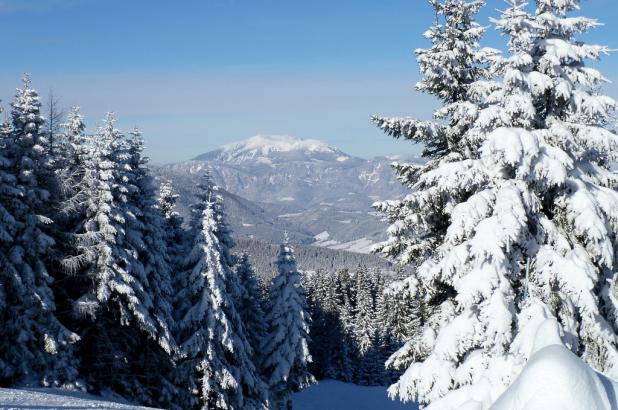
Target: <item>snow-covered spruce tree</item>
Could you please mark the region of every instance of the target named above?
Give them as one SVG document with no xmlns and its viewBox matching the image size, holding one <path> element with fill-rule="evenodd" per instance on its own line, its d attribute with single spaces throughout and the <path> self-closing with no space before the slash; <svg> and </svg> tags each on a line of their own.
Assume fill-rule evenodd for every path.
<svg viewBox="0 0 618 410">
<path fill-rule="evenodd" d="M 483 96 L 490 92 L 495 85 L 488 81 L 484 83 L 485 87 L 470 87 L 491 75 L 489 62 L 498 57 L 498 51 L 486 48 L 480 49 L 478 43 L 486 30 L 474 21 L 474 17 L 484 5 L 484 1 L 446 0 L 430 0 L 436 14 L 437 21 L 424 36 L 433 42 L 430 48 L 417 50 L 416 55 L 423 77 L 416 87 L 420 91 L 437 97 L 442 105 L 434 113 L 435 121 L 426 121 L 407 118 L 386 118 L 374 116 L 373 121 L 388 134 L 396 138 L 405 138 L 415 143 L 422 143 L 425 148 L 423 155 L 429 161 L 423 166 L 395 162 L 393 166 L 401 182 L 408 187 L 415 187 L 421 175 L 430 172 L 444 164 L 461 160 L 471 153 L 462 137 L 476 120 Z M 391 200 L 376 204 L 376 208 L 387 216 L 391 224 L 388 230 L 389 239 L 376 247 L 376 251 L 390 257 L 396 257 L 402 265 L 416 263 L 431 254 L 439 245 L 447 230 L 449 218 L 444 212 L 445 204 L 427 200 L 423 206 L 434 207 L 427 213 L 432 215 L 424 220 L 411 220 L 410 201 L 425 200 L 408 196 L 401 200 Z M 427 289 L 410 278 L 392 286 L 417 290 L 419 286 L 425 298 L 423 305 L 427 311 L 439 310 L 443 302 L 454 297 L 453 288 L 444 281 L 436 281 Z M 396 368 L 420 359 L 428 353 L 415 343 L 408 343 L 389 360 L 391 367 Z M 424 313 L 415 311 L 413 316 L 419 316 Z M 401 297 L 406 293 L 396 292 Z"/>
<path fill-rule="evenodd" d="M 18 89 L 12 105 L 11 124 L 4 125 L 0 143 L 0 288 L 0 322 L 2 326 L 2 336 L 0 340 L 0 384 L 7 385 L 22 383 L 42 383 L 46 385 L 60 385 L 73 382 L 77 377 L 74 345 L 80 338 L 61 324 L 56 315 L 56 308 L 52 289 L 53 279 L 48 272 L 50 254 L 54 241 L 45 231 L 53 222 L 49 217 L 52 210 L 50 187 L 55 187 L 54 177 L 49 158 L 44 149 L 46 143 L 41 130 L 43 119 L 39 112 L 41 106 L 38 94 L 31 86 L 30 79 L 26 77 L 22 88 Z"/>
<path fill-rule="evenodd" d="M 152 402 L 151 391 L 140 379 L 135 377 L 136 355 L 143 337 L 160 340 L 160 326 L 153 312 L 155 308 L 146 271 L 139 257 L 139 250 L 136 246 L 142 238 L 134 204 L 130 200 L 136 189 L 129 162 L 130 157 L 126 139 L 114 126 L 113 114 L 108 114 L 104 124 L 92 138 L 91 147 L 85 159 L 83 176 L 79 185 L 79 195 L 83 198 L 77 211 L 79 220 L 74 230 L 75 254 L 65 259 L 65 267 L 72 273 L 65 285 L 73 291 L 74 311 L 80 319 L 78 327 L 83 340 L 80 356 L 82 372 L 94 390 L 110 389 L 129 398 L 145 402 Z"/>
<path fill-rule="evenodd" d="M 380 334 L 384 349 L 391 352 L 385 366 L 395 370 L 407 368 L 416 358 L 425 356 L 428 352 L 417 350 L 423 346 L 419 339 L 422 335 L 427 313 L 425 306 L 424 289 L 415 278 L 411 277 L 407 280 L 400 280 L 386 287 L 378 299 L 378 315 L 381 325 Z"/>
<path fill-rule="evenodd" d="M 359 265 L 355 273 L 354 282 L 354 291 L 356 304 L 352 324 L 352 329 L 357 355 L 356 359 L 355 380 L 360 385 L 383 385 L 386 378 L 384 363 L 385 359 L 382 354 L 382 339 L 380 329 L 383 324 L 378 322 L 380 309 L 377 303 L 379 295 L 383 288 L 381 275 L 379 271 L 375 270 L 370 273 L 365 266 Z"/>
<path fill-rule="evenodd" d="M 164 217 L 164 232 L 166 235 L 166 246 L 169 263 L 172 268 L 173 272 L 178 272 L 181 268 L 182 260 L 186 254 L 186 244 L 185 231 L 183 227 L 184 220 L 176 210 L 176 205 L 179 195 L 175 193 L 169 182 L 162 182 L 159 188 L 159 207 L 163 213 Z"/>
<path fill-rule="evenodd" d="M 165 217 L 158 205 L 158 188 L 147 166 L 148 158 L 143 156 L 144 143 L 139 130 L 134 129 L 127 143 L 128 147 L 129 183 L 133 190 L 127 197 L 127 204 L 131 206 L 131 212 L 134 216 L 134 235 L 127 240 L 137 252 L 137 258 L 143 266 L 148 285 L 146 290 L 152 302 L 150 313 L 156 324 L 156 339 L 147 334 L 141 334 L 141 341 L 135 354 L 135 363 L 134 370 L 136 377 L 149 391 L 149 404 L 169 406 L 177 393 L 171 377 L 174 367 L 174 356 L 178 350 L 171 331 L 174 326 L 172 314 L 173 291 L 172 286 L 172 268 L 167 251 L 165 224 Z"/>
<path fill-rule="evenodd" d="M 354 335 L 354 308 L 352 300 L 354 298 L 353 291 L 353 281 L 349 269 L 345 268 L 336 271 L 335 283 L 337 291 L 338 312 L 342 330 L 342 358 L 344 366 L 341 368 L 345 370 L 345 379 L 353 380 L 354 376 L 354 361 L 356 354 L 357 347 Z"/>
<path fill-rule="evenodd" d="M 59 263 L 54 264 L 54 275 L 61 285 L 53 287 L 59 312 L 59 316 L 64 323 L 71 323 L 74 318 L 73 305 L 75 296 L 79 290 L 70 288 L 75 271 L 65 268 L 63 261 L 77 254 L 74 235 L 82 219 L 81 209 L 83 203 L 86 199 L 80 188 L 85 169 L 85 161 L 89 154 L 90 142 L 84 133 L 86 128 L 78 107 L 73 107 L 67 116 L 67 122 L 61 126 L 61 132 L 57 134 L 57 143 L 54 150 L 54 171 L 59 182 L 58 203 L 54 220 L 56 227 L 55 237 L 56 243 L 56 259 Z"/>
<path fill-rule="evenodd" d="M 441 122 L 417 120 L 410 118 L 386 118 L 378 116 L 372 117 L 373 122 L 388 134 L 396 138 L 402 138 L 425 145 L 423 156 L 430 159 L 439 159 L 453 152 L 460 152 L 462 148 L 459 143 L 461 136 L 469 126 L 475 107 L 469 100 L 469 86 L 476 81 L 489 75 L 487 67 L 487 59 L 497 54 L 497 50 L 487 49 L 479 49 L 478 43 L 486 29 L 475 22 L 474 17 L 485 4 L 485 0 L 428 0 L 436 15 L 436 23 L 423 35 L 433 43 L 429 49 L 416 49 L 417 60 L 423 77 L 416 85 L 417 90 L 437 97 L 444 105 L 433 114 Z M 408 164 L 393 164 L 404 184 L 413 184 L 417 172 L 416 167 Z M 434 166 L 431 160 L 426 168 Z"/>
<path fill-rule="evenodd" d="M 267 390 L 252 360 L 252 350 L 245 334 L 245 330 L 235 304 L 235 296 L 241 293 L 233 288 L 238 282 L 229 263 L 231 257 L 226 238 L 223 242 L 218 238 L 229 233 L 224 220 L 222 200 L 213 187 L 212 180 L 206 173 L 198 186 L 196 201 L 192 208 L 191 234 L 193 238 L 193 246 L 185 260 L 185 270 L 177 275 L 177 340 L 185 357 L 179 362 L 178 382 L 186 385 L 190 393 L 180 405 L 184 408 L 200 407 L 206 409 L 258 409 L 267 407 Z"/>
<path fill-rule="evenodd" d="M 355 285 L 356 305 L 353 323 L 353 331 L 359 354 L 362 357 L 370 350 L 374 348 L 376 329 L 374 300 L 372 293 L 372 285 L 366 267 L 358 265 L 355 275 Z"/>
<path fill-rule="evenodd" d="M 63 189 L 67 197 L 71 197 L 70 193 L 74 193 L 74 188 L 77 186 L 83 175 L 83 163 L 88 151 L 88 141 L 85 135 L 86 126 L 79 107 L 72 107 L 67 116 L 66 122 L 61 127 L 62 131 L 58 136 L 59 139 L 56 157 L 56 167 Z"/>
<path fill-rule="evenodd" d="M 242 293 L 236 303 L 237 308 L 242 322 L 244 324 L 247 340 L 253 351 L 253 360 L 256 365 L 261 364 L 262 360 L 260 356 L 260 348 L 263 344 L 267 329 L 266 325 L 262 289 L 257 277 L 249 261 L 249 257 L 246 253 L 241 255 L 235 268 L 235 273 L 241 286 Z"/>
<path fill-rule="evenodd" d="M 305 293 L 300 284 L 300 276 L 296 264 L 293 249 L 288 243 L 284 243 L 280 247 L 277 263 L 278 274 L 273 281 L 270 292 L 270 304 L 267 316 L 268 332 L 262 350 L 264 356 L 263 369 L 268 378 L 268 383 L 270 387 L 272 409 L 291 409 L 291 394 L 304 388 L 314 383 L 314 377 L 308 372 L 308 365 L 311 361 L 308 346 L 309 318 L 306 309 Z"/>
<path fill-rule="evenodd" d="M 615 175 L 609 170 L 609 163 L 616 160 L 618 137 L 607 125 L 617 105 L 612 99 L 594 92 L 604 79 L 598 71 L 585 66 L 585 59 L 597 59 L 609 49 L 577 42 L 574 36 L 598 25 L 597 21 L 566 15 L 579 8 L 577 0 L 537 0 L 535 13 L 528 13 L 526 4 L 513 0 L 495 24 L 509 36 L 510 57 L 496 60 L 495 69 L 500 75 L 500 83 L 478 82 L 469 87 L 484 97 L 475 122 L 462 137 L 462 155 L 419 174 L 414 186 L 416 191 L 408 196 L 398 211 L 383 205 L 393 223 L 390 242 L 382 250 L 406 260 L 419 249 L 428 250 L 415 278 L 431 294 L 441 287 L 450 289 L 451 297 L 431 300 L 437 308 L 426 324 L 419 349 L 429 353 L 416 358 L 390 392 L 404 400 L 418 400 L 439 409 L 474 399 L 478 408 L 486 408 L 514 378 L 533 350 L 535 333 L 546 319 L 558 321 L 562 343 L 598 370 L 617 377 L 615 252 L 618 209 Z"/>
</svg>

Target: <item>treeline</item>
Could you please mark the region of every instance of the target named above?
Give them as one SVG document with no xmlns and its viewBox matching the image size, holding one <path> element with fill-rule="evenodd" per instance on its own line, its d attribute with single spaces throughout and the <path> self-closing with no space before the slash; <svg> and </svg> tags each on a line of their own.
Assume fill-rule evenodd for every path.
<svg viewBox="0 0 618 410">
<path fill-rule="evenodd" d="M 353 269 L 359 265 L 364 266 L 368 269 L 373 270 L 378 269 L 387 280 L 393 277 L 393 273 L 397 268 L 387 260 L 379 256 L 371 254 L 364 254 L 307 245 L 295 245 L 295 255 L 299 269 L 304 272 L 314 271 L 333 272 L 346 267 Z M 252 256 L 252 264 L 258 274 L 267 277 L 272 275 L 276 270 L 275 262 L 279 246 L 257 240 L 245 238 L 236 238 L 236 248 L 238 252 L 246 252 Z"/>
<path fill-rule="evenodd" d="M 143 141 L 138 129 L 127 136 L 114 127 L 115 117 L 109 113 L 94 135 L 86 135 L 84 122 L 78 108 L 72 109 L 62 127 L 45 124 L 39 97 L 27 77 L 11 103 L 10 116 L 0 127 L 0 386 L 44 385 L 101 392 L 112 391 L 134 402 L 166 408 L 243 409 L 288 408 L 292 392 L 314 382 L 308 370 L 308 311 L 292 249 L 287 244 L 280 247 L 276 266 L 278 272 L 265 296 L 246 255 L 235 255 L 220 196 L 209 175 L 204 175 L 197 190 L 190 220 L 186 225 L 174 209 L 177 197 L 168 185 L 159 186 L 150 173 L 143 152 Z"/>
</svg>

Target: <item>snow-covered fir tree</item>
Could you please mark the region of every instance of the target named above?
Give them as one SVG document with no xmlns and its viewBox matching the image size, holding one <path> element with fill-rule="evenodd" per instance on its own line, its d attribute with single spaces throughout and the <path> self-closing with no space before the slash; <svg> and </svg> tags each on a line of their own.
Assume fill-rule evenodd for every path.
<svg viewBox="0 0 618 410">
<path fill-rule="evenodd" d="M 267 391 L 253 361 L 253 352 L 245 334 L 245 330 L 235 304 L 240 291 L 236 288 L 238 281 L 230 264 L 231 254 L 227 246 L 231 240 L 227 236 L 229 232 L 224 219 L 222 200 L 218 194 L 209 175 L 205 174 L 199 184 L 191 222 L 192 248 L 185 260 L 185 270 L 179 273 L 177 283 L 177 340 L 184 356 L 179 365 L 179 379 L 191 392 L 181 406 L 185 408 L 198 407 L 206 409 L 254 409 L 265 408 L 267 404 Z"/>
<path fill-rule="evenodd" d="M 159 198 L 158 205 L 164 216 L 164 229 L 167 253 L 170 264 L 175 272 L 179 269 L 185 255 L 186 245 L 185 231 L 183 228 L 184 221 L 182 217 L 176 210 L 176 205 L 179 195 L 174 192 L 173 188 L 169 182 L 161 182 L 159 189 Z"/>
<path fill-rule="evenodd" d="M 484 0 L 428 0 L 436 15 L 436 23 L 423 35 L 432 42 L 431 48 L 415 50 L 417 58 L 423 78 L 416 85 L 417 90 L 437 97 L 444 105 L 433 114 L 440 122 L 419 120 L 410 118 L 386 118 L 378 116 L 371 117 L 374 123 L 388 134 L 396 138 L 404 138 L 424 145 L 423 157 L 437 159 L 461 150 L 458 141 L 469 125 L 474 106 L 469 100 L 469 92 L 470 84 L 489 75 L 487 60 L 499 53 L 489 48 L 480 49 L 478 43 L 486 29 L 474 21 L 474 17 L 485 4 Z M 404 164 L 394 164 L 404 184 L 413 184 L 415 175 L 418 171 L 415 166 Z M 433 166 L 431 160 L 427 167 Z"/>
<path fill-rule="evenodd" d="M 341 370 L 344 381 L 352 381 L 354 377 L 354 373 L 353 368 L 355 364 L 354 359 L 356 353 L 357 347 L 354 339 L 353 328 L 354 308 L 351 302 L 351 288 L 353 284 L 349 269 L 341 268 L 335 274 L 335 293 L 334 297 L 337 303 L 337 310 L 340 323 L 342 340 L 341 341 Z"/>
<path fill-rule="evenodd" d="M 355 363 L 354 382 L 363 385 L 382 385 L 391 378 L 384 365 L 388 353 L 392 353 L 393 348 L 391 344 L 394 337 L 387 333 L 388 329 L 384 325 L 384 317 L 379 315 L 386 314 L 380 304 L 383 300 L 384 280 L 381 273 L 378 269 L 370 271 L 364 266 L 358 266 L 354 275 L 352 292 L 354 296 L 355 303 L 351 325 L 356 357 Z"/>
<path fill-rule="evenodd" d="M 59 175 L 61 185 L 66 198 L 71 198 L 83 175 L 83 170 L 84 160 L 88 152 L 89 147 L 85 132 L 86 126 L 79 107 L 72 107 L 67 116 L 66 122 L 62 125 L 55 157 L 56 161 L 56 169 Z M 75 207 L 72 203 L 70 208 L 72 212 Z M 65 211 L 70 202 L 64 205 Z"/>
<path fill-rule="evenodd" d="M 22 88 L 18 89 L 12 104 L 11 123 L 3 125 L 0 143 L 0 266 L 0 322 L 2 326 L 2 335 L 0 339 L 0 384 L 39 383 L 46 385 L 61 385 L 73 382 L 77 377 L 74 345 L 80 338 L 70 331 L 58 320 L 53 292 L 54 281 L 48 270 L 51 252 L 54 242 L 47 232 L 53 222 L 50 218 L 53 208 L 51 190 L 56 187 L 50 158 L 45 149 L 46 141 L 41 128 L 43 121 L 39 96 L 31 85 L 30 79 L 26 77 Z"/>
<path fill-rule="evenodd" d="M 135 203 L 131 200 L 137 189 L 130 165 L 130 156 L 126 138 L 114 126 L 113 114 L 108 114 L 104 124 L 92 139 L 91 146 L 84 162 L 84 170 L 78 194 L 84 198 L 78 210 L 79 220 L 74 230 L 75 254 L 66 258 L 65 267 L 74 273 L 66 285 L 72 289 L 76 314 L 84 319 L 78 326 L 83 340 L 80 357 L 89 382 L 95 389 L 111 389 L 128 397 L 147 402 L 152 400 L 149 388 L 135 376 L 136 356 L 139 352 L 141 337 L 159 340 L 162 336 L 147 274 L 139 254 L 143 239 Z"/>
<path fill-rule="evenodd" d="M 422 347 L 418 337 L 421 337 L 427 314 L 425 306 L 424 289 L 414 277 L 407 280 L 398 281 L 385 288 L 378 302 L 378 315 L 381 325 L 381 337 L 385 349 L 389 350 L 397 347 L 397 351 L 391 351 L 386 364 L 388 368 L 397 370 L 407 368 L 413 361 L 425 356 L 427 352 L 418 349 Z"/>
<path fill-rule="evenodd" d="M 175 324 L 172 315 L 173 290 L 172 285 L 172 266 L 167 251 L 165 224 L 165 217 L 158 205 L 158 188 L 147 166 L 148 160 L 143 154 L 143 141 L 140 130 L 134 129 L 128 142 L 128 159 L 130 183 L 134 190 L 127 197 L 127 202 L 132 205 L 133 213 L 135 217 L 134 236 L 128 240 L 137 253 L 137 258 L 143 266 L 147 284 L 147 291 L 152 302 L 150 313 L 156 324 L 156 338 L 142 333 L 139 351 L 135 360 L 138 364 L 135 369 L 136 376 L 149 390 L 150 404 L 169 405 L 177 393 L 171 377 L 174 367 L 173 357 L 178 350 L 171 332 Z"/>
<path fill-rule="evenodd" d="M 304 388 L 314 383 L 314 377 L 309 373 L 308 366 L 311 360 L 308 348 L 308 341 L 309 319 L 306 308 L 306 297 L 300 282 L 300 275 L 296 266 L 293 249 L 286 241 L 280 248 L 277 264 L 278 275 L 274 278 L 270 291 L 270 306 L 267 314 L 268 332 L 262 350 L 264 357 L 263 367 L 270 387 L 272 409 L 292 409 L 291 394 Z"/>
<path fill-rule="evenodd" d="M 249 257 L 246 253 L 241 255 L 235 267 L 235 273 L 242 288 L 240 296 L 236 303 L 237 308 L 242 322 L 244 324 L 247 340 L 252 349 L 254 361 L 255 365 L 260 365 L 262 361 L 260 349 L 264 341 L 267 329 L 265 317 L 262 287 L 249 261 Z"/>
<path fill-rule="evenodd" d="M 357 344 L 359 354 L 363 356 L 375 347 L 376 325 L 374 297 L 372 293 L 372 285 L 369 276 L 365 267 L 358 266 L 355 275 L 355 297 L 356 303 L 353 324 L 353 329 L 355 340 Z"/>
<path fill-rule="evenodd" d="M 522 1 L 512 0 L 495 24 L 509 37 L 510 56 L 494 60 L 493 68 L 499 80 L 470 83 L 467 96 L 477 108 L 468 111 L 466 128 L 457 141 L 458 149 L 417 173 L 412 181 L 415 189 L 404 201 L 379 205 L 392 222 L 389 241 L 381 249 L 408 262 L 414 254 L 423 257 L 414 279 L 427 291 L 426 299 L 433 307 L 416 350 L 421 352 L 389 392 L 405 400 L 418 400 L 438 408 L 468 401 L 479 408 L 487 408 L 516 376 L 533 350 L 534 336 L 547 319 L 559 323 L 557 338 L 596 369 L 616 378 L 615 256 L 618 213 L 615 175 L 608 168 L 616 158 L 618 138 L 608 124 L 617 103 L 596 91 L 605 78 L 596 70 L 585 66 L 585 60 L 598 58 L 609 49 L 578 42 L 575 36 L 599 24 L 593 20 L 568 15 L 580 7 L 577 0 L 537 0 L 534 12 Z"/>
</svg>

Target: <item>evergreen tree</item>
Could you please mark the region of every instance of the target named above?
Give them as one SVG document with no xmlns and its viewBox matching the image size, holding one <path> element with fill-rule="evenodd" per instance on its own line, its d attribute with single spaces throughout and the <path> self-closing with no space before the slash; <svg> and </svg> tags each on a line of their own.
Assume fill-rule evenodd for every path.
<svg viewBox="0 0 618 410">
<path fill-rule="evenodd" d="M 548 321 L 556 324 L 556 338 L 598 370 L 616 378 L 617 351 L 615 289 L 615 264 L 618 194 L 614 189 L 616 180 L 608 165 L 616 159 L 618 137 L 607 125 L 617 102 L 594 92 L 605 79 L 598 71 L 585 66 L 585 60 L 598 58 L 609 49 L 577 42 L 574 36 L 598 25 L 597 21 L 566 15 L 579 7 L 577 0 L 537 0 L 535 13 L 528 12 L 525 3 L 513 0 L 496 24 L 509 38 L 510 56 L 496 59 L 493 68 L 501 81 L 480 81 L 469 86 L 480 94 L 478 115 L 460 138 L 460 156 L 440 162 L 418 174 L 415 189 L 396 213 L 384 205 L 395 226 L 389 244 L 382 248 L 385 252 L 401 256 L 404 261 L 419 249 L 425 252 L 415 278 L 428 292 L 427 298 L 435 307 L 425 326 L 418 349 L 428 353 L 416 359 L 389 392 L 406 400 L 447 404 L 451 399 L 461 403 L 472 396 L 484 409 L 516 376 L 532 352 L 536 332 Z"/>
<path fill-rule="evenodd" d="M 84 163 L 83 177 L 80 182 L 79 193 L 84 199 L 78 210 L 79 218 L 74 231 L 75 245 L 75 254 L 65 259 L 65 266 L 73 273 L 66 287 L 71 289 L 76 314 L 83 319 L 78 325 L 83 340 L 81 352 L 82 370 L 95 390 L 111 389 L 127 397 L 145 402 L 152 401 L 148 386 L 135 377 L 136 366 L 140 364 L 135 357 L 143 337 L 155 340 L 160 339 L 159 324 L 153 314 L 154 306 L 147 274 L 139 257 L 139 249 L 134 246 L 142 243 L 135 207 L 130 200 L 136 189 L 132 178 L 126 139 L 114 126 L 114 115 L 108 114 L 106 121 L 94 137 Z"/>
<path fill-rule="evenodd" d="M 306 309 L 306 302 L 304 290 L 300 287 L 300 275 L 297 269 L 292 247 L 285 243 L 280 246 L 280 251 L 277 262 L 278 275 L 273 281 L 270 293 L 270 308 L 267 314 L 267 322 L 270 327 L 262 349 L 265 358 L 263 365 L 265 374 L 269 375 L 269 383 L 272 400 L 271 408 L 292 410 L 291 394 L 308 386 L 314 382 L 314 377 L 308 372 L 308 365 L 311 361 L 308 346 L 309 318 Z"/>
<path fill-rule="evenodd" d="M 353 323 L 353 331 L 358 350 L 361 357 L 374 348 L 376 326 L 374 313 L 375 311 L 374 301 L 372 293 L 372 285 L 365 266 L 358 266 L 355 275 L 355 285 L 356 305 Z"/>
<path fill-rule="evenodd" d="M 172 186 L 169 183 L 165 182 L 160 184 L 159 195 L 159 207 L 163 213 L 164 217 L 164 229 L 167 253 L 169 259 L 169 263 L 175 273 L 181 270 L 182 259 L 185 254 L 187 240 L 183 226 L 184 220 L 176 210 L 176 203 L 179 196 L 173 190 Z"/>
<path fill-rule="evenodd" d="M 143 140 L 139 131 L 135 128 L 128 142 L 128 164 L 131 171 L 128 175 L 130 184 L 134 189 L 127 198 L 127 203 L 132 205 L 132 212 L 135 217 L 134 236 L 129 239 L 137 253 L 137 258 L 144 268 L 144 273 L 148 284 L 147 291 L 152 302 L 150 313 L 156 324 L 156 339 L 143 333 L 135 359 L 135 375 L 149 390 L 149 404 L 169 405 L 176 393 L 176 387 L 169 376 L 173 373 L 174 364 L 173 356 L 178 350 L 170 330 L 175 326 L 172 316 L 172 303 L 173 293 L 171 276 L 172 272 L 167 249 L 164 214 L 158 206 L 158 188 L 147 167 L 148 159 L 143 156 Z"/>
<path fill-rule="evenodd" d="M 417 280 L 411 279 L 394 282 L 385 289 L 378 301 L 377 313 L 382 326 L 380 336 L 383 344 L 382 349 L 387 357 L 386 367 L 396 370 L 406 369 L 414 361 L 426 356 L 428 352 L 421 350 L 423 346 L 420 339 L 427 318 L 423 289 Z"/>
<path fill-rule="evenodd" d="M 383 324 L 378 322 L 380 310 L 377 302 L 383 288 L 383 282 L 379 270 L 375 270 L 369 273 L 366 267 L 359 265 L 356 270 L 354 284 L 354 291 L 356 302 L 354 313 L 352 329 L 356 348 L 357 358 L 355 377 L 357 383 L 363 385 L 381 385 L 386 379 L 385 373 L 382 341 L 379 328 Z"/>
<path fill-rule="evenodd" d="M 31 86 L 30 79 L 25 77 L 23 88 L 17 90 L 11 112 L 12 122 L 3 126 L 0 147 L 0 270 L 0 321 L 3 330 L 0 339 L 0 384 L 33 383 L 41 382 L 45 385 L 62 385 L 76 380 L 76 363 L 73 349 L 79 337 L 64 326 L 57 318 L 55 302 L 52 289 L 54 282 L 48 271 L 49 261 L 54 241 L 46 232 L 53 222 L 50 218 L 52 208 L 50 188 L 55 188 L 54 174 L 45 149 L 46 141 L 41 129 L 43 121 L 39 96 Z"/>
<path fill-rule="evenodd" d="M 192 394 L 183 405 L 184 408 L 199 406 L 205 409 L 226 409 L 263 408 L 266 404 L 266 389 L 252 360 L 252 351 L 246 336 L 244 327 L 235 305 L 237 290 L 230 294 L 230 287 L 236 288 L 238 282 L 230 266 L 231 254 L 227 247 L 229 231 L 225 225 L 223 207 L 209 176 L 205 175 L 198 187 L 197 202 L 193 207 L 193 218 L 191 222 L 191 232 L 193 236 L 193 247 L 185 261 L 186 270 L 180 273 L 177 287 L 179 319 L 177 325 L 178 339 L 184 356 L 179 366 L 180 370 L 179 379 L 188 386 Z"/>
<path fill-rule="evenodd" d="M 247 254 L 242 254 L 235 268 L 235 273 L 242 288 L 242 292 L 239 299 L 236 303 L 241 320 L 244 325 L 246 336 L 253 353 L 253 360 L 256 365 L 262 362 L 260 355 L 260 347 L 262 346 L 267 330 L 265 318 L 263 295 L 261 286 L 251 265 Z"/>
<path fill-rule="evenodd" d="M 45 106 L 45 122 L 43 131 L 47 142 L 46 147 L 47 153 L 52 157 L 57 155 L 56 149 L 61 142 L 58 141 L 58 137 L 60 136 L 65 113 L 60 104 L 60 99 L 55 94 L 53 90 L 49 90 L 48 97 Z"/>
<path fill-rule="evenodd" d="M 395 162 L 393 166 L 403 184 L 409 187 L 414 187 L 421 175 L 431 171 L 443 163 L 461 160 L 469 149 L 462 141 L 463 134 L 470 128 L 476 117 L 478 109 L 478 100 L 491 90 L 473 87 L 479 80 L 489 76 L 488 61 L 497 58 L 498 51 L 485 48 L 480 50 L 478 43 L 486 30 L 474 21 L 474 17 L 484 5 L 484 0 L 428 0 L 436 13 L 436 22 L 425 35 L 432 43 L 432 47 L 415 51 L 423 78 L 416 86 L 417 90 L 437 97 L 443 105 L 433 113 L 437 121 L 426 121 L 408 118 L 387 118 L 376 116 L 372 118 L 375 124 L 394 138 L 404 138 L 424 146 L 423 156 L 430 160 L 423 166 Z M 395 223 L 405 220 L 409 207 L 408 198 L 393 200 L 376 204 L 377 209 L 387 215 L 392 224 L 389 230 L 390 239 L 377 247 L 376 251 L 398 258 L 406 265 L 434 250 L 448 226 L 446 216 L 436 214 L 433 219 L 414 222 L 412 227 L 407 223 Z M 411 242 L 406 238 L 411 235 L 424 237 L 423 241 Z M 417 235 L 415 230 L 423 233 Z"/>
<path fill-rule="evenodd" d="M 478 43 L 486 30 L 474 21 L 474 17 L 485 4 L 484 0 L 428 0 L 436 13 L 436 23 L 424 34 L 432 43 L 430 49 L 416 49 L 417 60 L 423 77 L 416 85 L 417 90 L 437 97 L 445 106 L 435 112 L 435 117 L 446 122 L 423 121 L 407 118 L 386 118 L 374 116 L 373 121 L 388 134 L 396 138 L 403 138 L 425 145 L 423 156 L 432 159 L 438 159 L 463 150 L 458 142 L 470 123 L 468 117 L 474 113 L 474 105 L 470 101 L 470 85 L 489 75 L 486 61 L 497 55 L 498 51 L 486 48 L 479 49 Z M 395 167 L 405 184 L 411 182 L 418 171 L 413 166 L 397 163 Z"/>
<path fill-rule="evenodd" d="M 354 376 L 354 369 L 357 347 L 354 335 L 354 307 L 352 304 L 352 296 L 353 284 L 349 270 L 345 268 L 336 272 L 335 286 L 336 285 L 338 301 L 338 310 L 342 331 L 342 352 L 343 368 L 345 372 L 346 379 L 351 380 Z"/>
<path fill-rule="evenodd" d="M 59 141 L 57 150 L 56 161 L 56 167 L 63 190 L 64 198 L 70 201 L 64 207 L 66 212 L 67 205 L 71 205 L 68 210 L 74 211 L 76 207 L 70 200 L 75 193 L 75 188 L 79 186 L 83 173 L 84 162 L 89 149 L 87 137 L 85 135 L 85 127 L 84 118 L 80 111 L 80 107 L 72 107 L 67 116 L 67 121 L 61 127 L 62 131 L 58 136 Z"/>
</svg>

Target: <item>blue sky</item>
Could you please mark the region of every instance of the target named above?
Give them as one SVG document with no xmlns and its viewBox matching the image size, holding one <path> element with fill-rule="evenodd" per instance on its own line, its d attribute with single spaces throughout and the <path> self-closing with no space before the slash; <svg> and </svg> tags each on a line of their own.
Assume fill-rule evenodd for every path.
<svg viewBox="0 0 618 410">
<path fill-rule="evenodd" d="M 187 159 L 225 143 L 260 134 L 281 134 L 321 139 L 357 156 L 417 153 L 417 148 L 408 143 L 393 141 L 368 122 L 372 113 L 429 117 L 435 101 L 412 90 L 419 74 L 412 51 L 427 44 L 421 35 L 434 18 L 425 0 L 189 0 L 179 1 L 133 0 L 0 0 L 0 31 L 3 35 L 0 75 L 0 95 L 8 101 L 24 72 L 32 73 L 35 86 L 44 94 L 52 88 L 66 106 L 81 105 L 90 128 L 96 127 L 106 111 L 115 111 L 124 130 L 136 125 L 143 129 L 150 156 L 157 164 Z M 618 12 L 617 0 L 583 0 L 581 13 L 608 23 L 585 39 L 618 48 Z M 618 53 L 597 64 L 610 79 L 618 80 Z M 479 21 L 483 24 L 503 6 L 502 0 L 490 0 Z M 502 47 L 503 41 L 491 28 L 484 45 Z M 618 86 L 611 84 L 607 91 L 618 97 Z"/>
</svg>

